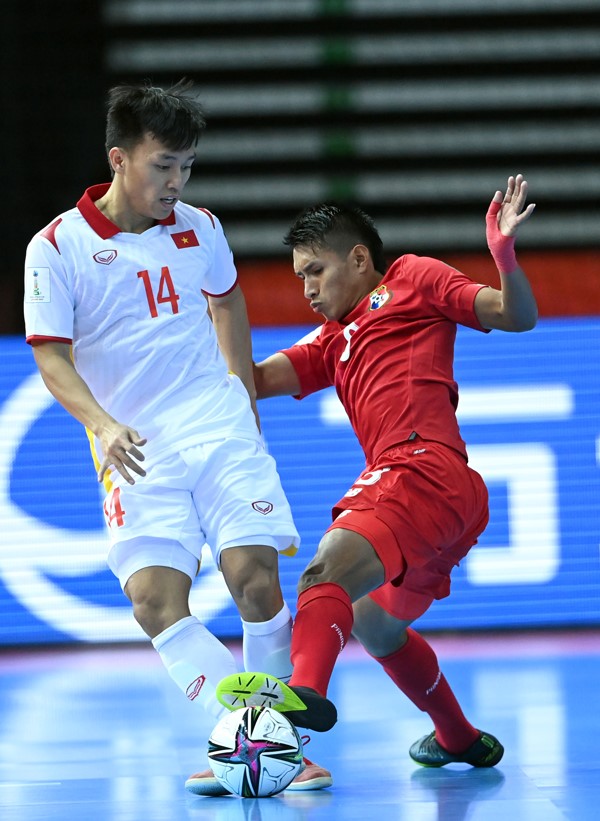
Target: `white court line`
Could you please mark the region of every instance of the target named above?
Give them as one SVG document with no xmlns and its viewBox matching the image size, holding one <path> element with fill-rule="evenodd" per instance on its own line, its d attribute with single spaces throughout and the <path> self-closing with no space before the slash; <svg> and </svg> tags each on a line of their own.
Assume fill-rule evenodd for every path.
<svg viewBox="0 0 600 821">
<path fill-rule="evenodd" d="M 62 786 L 63 782 L 49 782 L 43 781 L 41 782 L 6 782 L 0 783 L 0 788 L 15 788 L 49 786 Z"/>
</svg>

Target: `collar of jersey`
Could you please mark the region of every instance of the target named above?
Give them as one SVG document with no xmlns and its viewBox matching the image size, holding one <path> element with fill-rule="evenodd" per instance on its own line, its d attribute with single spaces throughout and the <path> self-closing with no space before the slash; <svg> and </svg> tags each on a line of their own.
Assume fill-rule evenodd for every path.
<svg viewBox="0 0 600 821">
<path fill-rule="evenodd" d="M 96 200 L 100 199 L 109 189 L 111 183 L 104 183 L 88 187 L 77 203 L 77 207 L 86 221 L 95 232 L 103 239 L 108 239 L 121 232 L 121 228 L 108 219 L 95 205 Z M 169 217 L 156 223 L 162 225 L 172 225 L 176 223 L 175 212 L 173 211 Z"/>
</svg>

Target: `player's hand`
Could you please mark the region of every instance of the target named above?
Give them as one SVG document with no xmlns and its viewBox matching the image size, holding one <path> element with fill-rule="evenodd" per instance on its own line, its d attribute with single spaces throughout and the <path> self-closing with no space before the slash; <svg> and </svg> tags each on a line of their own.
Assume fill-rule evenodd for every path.
<svg viewBox="0 0 600 821">
<path fill-rule="evenodd" d="M 498 269 L 502 273 L 509 273 L 517 269 L 518 265 L 516 259 L 514 247 L 517 231 L 520 225 L 530 217 L 536 205 L 531 204 L 524 208 L 527 196 L 527 183 L 519 173 L 516 177 L 508 177 L 507 189 L 504 196 L 500 190 L 495 193 L 486 215 L 486 240 L 490 251 Z"/>
<path fill-rule="evenodd" d="M 504 196 L 500 190 L 496 192 L 490 206 L 487 216 L 488 239 L 496 234 L 495 228 L 502 235 L 506 237 L 515 236 L 520 225 L 530 217 L 536 206 L 532 203 L 524 208 L 527 199 L 528 185 L 520 173 L 516 177 L 510 176 L 508 179 L 506 192 Z"/>
<path fill-rule="evenodd" d="M 104 455 L 104 459 L 98 470 L 98 481 L 102 482 L 107 470 L 112 465 L 129 484 L 133 485 L 135 481 L 132 473 L 142 477 L 147 474 L 138 462 L 144 462 L 145 456 L 139 448 L 146 444 L 147 439 L 143 438 L 133 429 L 115 422 L 107 427 L 98 435 Z"/>
</svg>

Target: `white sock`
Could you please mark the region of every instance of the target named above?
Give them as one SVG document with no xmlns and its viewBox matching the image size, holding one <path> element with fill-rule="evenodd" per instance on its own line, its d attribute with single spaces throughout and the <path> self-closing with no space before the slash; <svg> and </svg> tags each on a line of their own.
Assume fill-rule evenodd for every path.
<svg viewBox="0 0 600 821">
<path fill-rule="evenodd" d="M 231 652 L 193 615 L 180 620 L 163 631 L 152 640 L 152 644 L 159 654 L 170 676 L 190 700 L 200 705 L 217 720 L 228 712 L 216 699 L 215 690 L 217 684 L 223 677 L 237 672 L 237 665 Z"/>
<path fill-rule="evenodd" d="M 284 603 L 283 609 L 267 622 L 247 622 L 242 619 L 243 631 L 243 657 L 245 670 L 268 673 L 284 681 L 288 681 L 292 673 L 292 666 L 290 658 L 292 619 L 289 607 Z"/>
</svg>

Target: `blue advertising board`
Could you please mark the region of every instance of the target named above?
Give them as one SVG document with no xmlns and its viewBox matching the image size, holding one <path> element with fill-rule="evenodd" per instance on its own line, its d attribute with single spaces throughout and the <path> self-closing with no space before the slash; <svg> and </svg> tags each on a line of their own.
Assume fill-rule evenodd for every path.
<svg viewBox="0 0 600 821">
<path fill-rule="evenodd" d="M 491 523 L 477 545 L 453 575 L 451 597 L 434 604 L 418 625 L 430 630 L 600 625 L 600 318 L 571 320 L 542 320 L 531 333 L 485 335 L 460 327 L 456 347 L 456 377 L 460 385 L 459 420 L 472 465 L 482 473 L 490 490 Z M 22 339 L 3 338 L 0 347 L 0 644 L 135 641 L 144 637 L 117 582 L 105 565 L 106 544 L 100 496 L 83 428 L 53 401 L 37 374 L 29 348 Z M 314 552 L 328 523 L 331 506 L 343 495 L 364 466 L 364 459 L 333 389 L 298 402 L 288 396 L 259 403 L 266 441 L 274 455 L 302 537 L 300 554 L 280 560 L 284 595 L 293 608 L 297 577 Z M 207 550 L 202 571 L 192 590 L 191 608 L 219 637 L 239 636 L 239 619 Z M 300 339 L 310 328 L 290 327 L 255 330 L 253 337 L 256 360 Z"/>
</svg>

